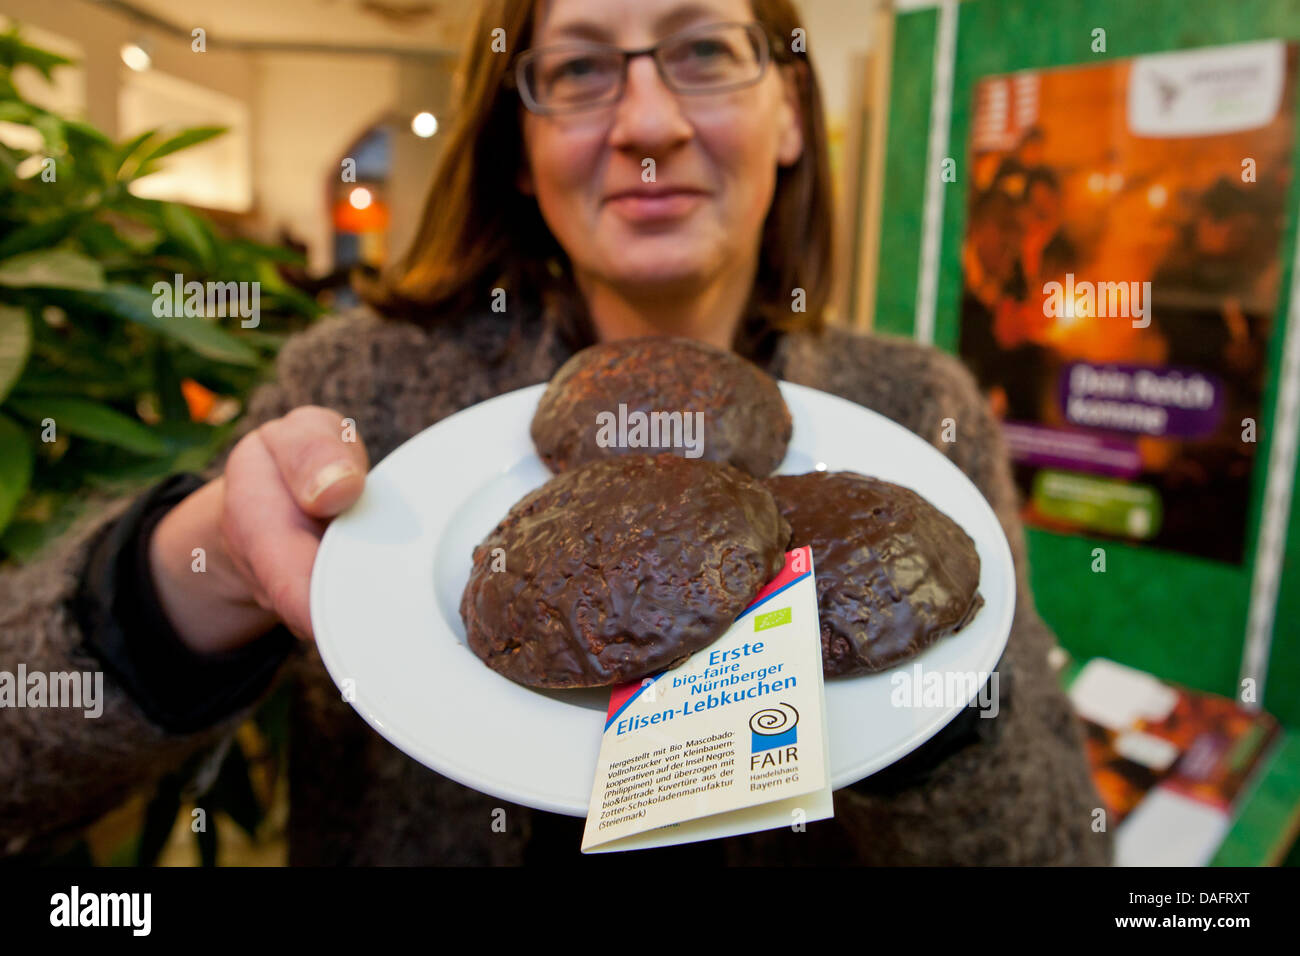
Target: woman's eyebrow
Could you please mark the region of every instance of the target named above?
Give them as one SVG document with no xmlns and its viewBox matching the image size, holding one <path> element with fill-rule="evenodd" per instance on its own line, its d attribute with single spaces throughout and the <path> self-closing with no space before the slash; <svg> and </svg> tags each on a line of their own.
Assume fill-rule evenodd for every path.
<svg viewBox="0 0 1300 956">
<path fill-rule="evenodd" d="M 655 24 L 658 35 L 663 36 L 694 25 L 701 21 L 709 21 L 720 22 L 727 19 L 716 10 L 706 5 L 695 3 L 686 3 L 674 8 L 656 20 Z"/>
<path fill-rule="evenodd" d="M 578 39 L 604 43 L 613 43 L 614 33 L 607 27 L 597 22 L 586 20 L 571 20 L 547 25 L 539 39 L 543 44 L 565 39 Z M 701 21 L 721 19 L 717 11 L 700 4 L 688 3 L 674 8 L 658 18 L 654 23 L 656 36 L 665 36 Z"/>
<path fill-rule="evenodd" d="M 605 43 L 611 43 L 614 35 L 605 27 L 595 22 L 583 20 L 576 20 L 552 25 L 548 24 L 539 38 L 539 45 L 565 39 L 579 39 Z"/>
</svg>

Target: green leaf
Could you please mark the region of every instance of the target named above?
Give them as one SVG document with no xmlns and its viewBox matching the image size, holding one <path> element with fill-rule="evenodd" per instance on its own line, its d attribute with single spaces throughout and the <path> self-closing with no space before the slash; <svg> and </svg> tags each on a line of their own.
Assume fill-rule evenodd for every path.
<svg viewBox="0 0 1300 956">
<path fill-rule="evenodd" d="M 270 332 L 254 329 L 249 329 L 242 332 L 241 339 L 259 347 L 274 351 L 278 351 L 290 337 L 292 333 Z"/>
<path fill-rule="evenodd" d="M 24 417 L 36 422 L 49 418 L 54 420 L 56 428 L 89 439 L 145 455 L 160 456 L 169 453 L 167 444 L 142 423 L 107 406 L 79 398 L 51 397 L 32 398 L 24 397 L 10 399 L 10 407 Z"/>
<path fill-rule="evenodd" d="M 0 142 L 0 166 L 3 166 L 5 172 L 12 177 L 15 175 L 18 165 L 29 155 L 25 152 L 20 152 L 5 144 Z"/>
<path fill-rule="evenodd" d="M 119 179 L 126 180 L 134 178 L 133 174 L 140 166 L 139 162 L 133 164 L 133 173 L 124 173 L 128 163 L 146 141 L 150 140 L 158 131 L 154 129 L 149 129 L 116 145 L 114 149 L 114 153 Z"/>
<path fill-rule="evenodd" d="M 163 342 L 158 342 L 153 351 L 153 367 L 154 391 L 157 395 L 159 411 L 164 422 L 190 422 L 188 405 L 184 398 L 181 385 L 181 377 L 177 372 L 171 353 L 176 350 L 170 348 Z"/>
<path fill-rule="evenodd" d="M 26 310 L 10 306 L 0 305 L 0 403 L 2 403 L 21 375 L 30 353 L 32 338 L 32 333 L 29 316 Z"/>
<path fill-rule="evenodd" d="M 30 125 L 37 112 L 35 108 L 25 103 L 6 99 L 0 101 L 0 121 Z"/>
<path fill-rule="evenodd" d="M 260 824 L 265 814 L 251 783 L 251 769 L 240 742 L 236 740 L 229 749 L 212 786 L 204 798 L 209 808 L 209 819 L 213 817 L 212 810 L 224 811 L 245 833 L 251 839 L 255 839 Z"/>
<path fill-rule="evenodd" d="M 61 154 L 67 151 L 67 141 L 64 121 L 54 114 L 43 111 L 36 111 L 31 120 L 31 125 L 40 132 L 45 142 L 48 152 L 52 154 Z"/>
<path fill-rule="evenodd" d="M 260 258 L 288 264 L 305 265 L 306 259 L 304 254 L 296 250 L 284 247 L 267 245 L 249 240 L 237 238 L 232 238 L 225 241 L 224 246 L 227 251 L 256 259 Z"/>
<path fill-rule="evenodd" d="M 61 536 L 86 509 L 86 503 L 80 495 L 39 491 L 34 486 L 0 537 L 0 548 L 19 563 L 26 564 L 38 558 L 44 547 Z"/>
<path fill-rule="evenodd" d="M 63 132 L 66 137 L 68 152 L 80 170 L 74 171 L 78 179 L 104 187 L 116 185 L 118 169 L 113 152 L 113 143 L 109 138 L 89 124 L 73 120 L 64 120 Z"/>
<path fill-rule="evenodd" d="M 154 162 L 140 162 L 132 171 L 127 179 L 131 181 L 142 179 L 158 171 L 162 168 L 161 164 Z"/>
<path fill-rule="evenodd" d="M 22 103 L 22 99 L 12 81 L 9 71 L 4 70 L 0 70 L 0 100 L 17 101 Z"/>
<path fill-rule="evenodd" d="M 153 458 L 112 465 L 103 465 L 84 468 L 81 473 L 86 483 L 114 495 L 126 493 L 130 488 L 156 483 L 178 470 L 175 464 L 175 455 L 164 458 Z"/>
<path fill-rule="evenodd" d="M 154 313 L 155 296 L 141 287 L 116 284 L 110 284 L 101 291 L 78 296 L 77 301 L 123 319 L 134 322 L 180 342 L 203 356 L 214 360 L 238 365 L 253 366 L 258 364 L 258 354 L 239 339 L 224 331 L 208 320 L 184 315 L 158 316 Z"/>
<path fill-rule="evenodd" d="M 200 867 L 215 867 L 217 863 L 218 839 L 217 830 L 220 823 L 219 819 L 205 800 L 196 801 L 196 809 L 201 809 L 208 822 L 207 826 L 197 831 L 195 837 L 200 857 Z"/>
<path fill-rule="evenodd" d="M 282 312 L 292 312 L 307 318 L 314 318 L 320 315 L 324 311 L 314 298 L 290 286 L 286 287 L 272 294 L 264 294 L 262 298 L 263 306 L 263 311 Z"/>
<path fill-rule="evenodd" d="M 137 866 L 153 866 L 165 847 L 176 822 L 181 803 L 181 793 L 186 780 L 177 773 L 164 777 L 159 783 L 155 792 L 146 809 L 135 864 Z"/>
<path fill-rule="evenodd" d="M 55 217 L 47 220 L 25 224 L 8 233 L 0 242 L 0 261 L 18 253 L 51 246 L 64 239 L 83 215 L 80 211 Z"/>
<path fill-rule="evenodd" d="M 103 146 L 112 147 L 112 140 L 105 134 L 93 126 L 80 120 L 65 120 L 64 123 L 66 132 L 80 137 L 89 142 Z"/>
<path fill-rule="evenodd" d="M 118 230 L 108 223 L 100 220 L 92 220 L 81 225 L 77 232 L 77 239 L 82 250 L 99 262 L 106 272 L 118 268 L 130 268 L 136 266 L 137 262 L 131 255 L 134 250 Z"/>
<path fill-rule="evenodd" d="M 52 69 L 58 66 L 70 65 L 76 61 L 55 53 L 28 44 L 21 39 L 17 30 L 13 29 L 0 36 L 0 64 L 10 68 L 26 64 L 38 70 L 47 80 L 52 80 Z"/>
<path fill-rule="evenodd" d="M 150 252 L 163 240 L 163 232 L 147 223 L 128 215 L 117 215 L 106 212 L 104 220 L 110 223 L 119 237 L 132 249 L 138 252 Z"/>
<path fill-rule="evenodd" d="M 181 205 L 170 203 L 164 206 L 162 218 L 164 227 L 171 238 L 182 246 L 205 271 L 210 271 L 213 263 L 213 244 L 204 221 L 192 211 Z"/>
<path fill-rule="evenodd" d="M 33 449 L 22 428 L 6 416 L 0 414 L 0 532 L 7 526 L 21 500 L 30 486 L 34 461 Z"/>
<path fill-rule="evenodd" d="M 91 290 L 103 288 L 104 283 L 103 268 L 94 260 L 74 251 L 65 249 L 49 249 L 22 253 L 0 262 L 0 286 Z"/>
<path fill-rule="evenodd" d="M 132 381 L 142 376 L 128 376 L 123 373 L 110 379 L 98 380 L 78 376 L 74 379 L 65 371 L 56 372 L 37 370 L 35 362 L 29 361 L 26 371 L 14 388 L 13 394 L 28 397 L 51 395 L 67 397 L 74 396 L 105 402 L 128 402 L 148 386 L 148 382 Z"/>
<path fill-rule="evenodd" d="M 171 474 L 182 471 L 202 472 L 227 444 L 235 429 L 234 423 L 213 426 L 187 421 L 173 421 L 154 426 L 153 430 L 168 446 L 169 454 L 164 457 L 142 459 L 114 452 L 110 455 L 86 456 L 80 462 L 81 474 L 85 482 L 111 494 L 120 495 L 136 487 L 154 483 Z"/>
<path fill-rule="evenodd" d="M 216 137 L 226 132 L 228 128 L 219 126 L 189 128 L 165 140 L 144 155 L 140 165 L 142 165 Z"/>
</svg>

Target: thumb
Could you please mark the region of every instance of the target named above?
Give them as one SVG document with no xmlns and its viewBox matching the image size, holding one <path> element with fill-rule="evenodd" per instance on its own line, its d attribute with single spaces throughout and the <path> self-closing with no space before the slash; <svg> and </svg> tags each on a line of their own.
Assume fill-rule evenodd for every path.
<svg viewBox="0 0 1300 956">
<path fill-rule="evenodd" d="M 274 460 L 281 476 L 299 508 L 308 515 L 319 518 L 332 518 L 355 502 L 364 488 L 364 479 L 369 467 L 367 452 L 362 441 L 343 441 L 343 416 L 333 410 L 319 406 L 303 406 L 260 427 L 257 432 Z"/>
</svg>

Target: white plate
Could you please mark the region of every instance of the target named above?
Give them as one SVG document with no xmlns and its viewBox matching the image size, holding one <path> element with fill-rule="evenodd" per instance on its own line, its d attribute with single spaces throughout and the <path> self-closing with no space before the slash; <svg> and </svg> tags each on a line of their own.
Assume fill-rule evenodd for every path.
<svg viewBox="0 0 1300 956">
<path fill-rule="evenodd" d="M 475 548 L 518 499 L 550 476 L 533 449 L 528 428 L 544 386 L 537 385 L 494 398 L 453 415 L 411 438 L 372 469 L 359 502 L 328 525 L 315 562 L 310 593 L 313 625 L 322 660 L 344 696 L 377 732 L 422 764 L 469 787 L 517 804 L 585 818 L 610 690 L 540 691 L 518 685 L 490 670 L 468 649 L 458 607 Z M 795 433 L 780 473 L 799 474 L 816 469 L 853 470 L 910 487 L 957 521 L 974 540 L 981 560 L 980 589 L 987 603 L 965 630 L 938 643 L 897 671 L 914 678 L 914 663 L 928 672 L 985 674 L 992 671 L 1008 639 L 1015 605 L 1015 574 L 1009 547 L 994 513 L 972 483 L 934 447 L 881 415 L 833 395 L 782 381 L 781 390 L 793 416 Z M 937 706 L 895 706 L 890 697 L 902 688 L 886 673 L 826 682 L 833 787 L 847 786 L 894 762 L 930 738 L 960 711 L 966 699 Z"/>
</svg>

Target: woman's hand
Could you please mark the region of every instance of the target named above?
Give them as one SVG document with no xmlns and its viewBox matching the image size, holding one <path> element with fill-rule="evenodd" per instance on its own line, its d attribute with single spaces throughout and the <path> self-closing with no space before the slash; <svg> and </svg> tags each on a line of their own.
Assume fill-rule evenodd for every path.
<svg viewBox="0 0 1300 956">
<path fill-rule="evenodd" d="M 303 406 L 246 434 L 230 451 L 223 475 L 200 488 L 166 514 L 155 528 L 150 541 L 150 563 L 161 604 L 176 631 L 191 649 L 210 654 L 244 645 L 281 622 L 302 639 L 310 639 L 309 582 L 318 545 L 329 520 L 359 498 L 370 463 L 362 440 L 343 441 L 343 415 L 322 406 Z"/>
</svg>

